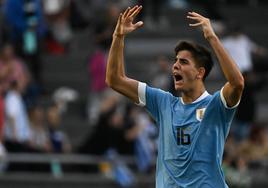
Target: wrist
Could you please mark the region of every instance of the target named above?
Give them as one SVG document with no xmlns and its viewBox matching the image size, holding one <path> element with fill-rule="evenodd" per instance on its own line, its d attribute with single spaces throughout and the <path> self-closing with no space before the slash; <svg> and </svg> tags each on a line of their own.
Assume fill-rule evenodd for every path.
<svg viewBox="0 0 268 188">
<path fill-rule="evenodd" d="M 125 35 L 124 34 L 114 33 L 113 32 L 113 37 L 116 38 L 124 38 Z"/>
<path fill-rule="evenodd" d="M 213 35 L 207 36 L 206 39 L 210 42 L 214 42 L 218 40 L 218 38 L 214 33 Z"/>
</svg>

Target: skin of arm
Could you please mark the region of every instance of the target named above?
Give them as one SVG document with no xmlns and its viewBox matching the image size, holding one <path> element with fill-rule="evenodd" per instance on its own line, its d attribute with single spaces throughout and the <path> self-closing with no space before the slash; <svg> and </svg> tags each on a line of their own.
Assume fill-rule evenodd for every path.
<svg viewBox="0 0 268 188">
<path fill-rule="evenodd" d="M 113 39 L 109 53 L 108 58 L 106 73 L 106 84 L 113 89 L 129 98 L 134 102 L 139 103 L 138 92 L 138 81 L 129 78 L 125 75 L 124 62 L 124 41 L 125 35 L 135 30 L 143 25 L 141 21 L 134 24 L 133 23 L 134 18 L 136 17 L 142 8 L 141 6 L 135 6 L 132 8 L 127 8 L 123 14 L 121 13 L 118 19 L 116 27 L 113 35 Z"/>
<path fill-rule="evenodd" d="M 240 71 L 235 63 L 231 57 L 227 53 L 219 39 L 214 32 L 209 19 L 204 17 L 199 14 L 195 12 L 189 12 L 187 18 L 188 18 L 196 22 L 197 23 L 189 24 L 189 25 L 193 27 L 200 26 L 202 27 L 203 33 L 205 38 L 209 43 L 213 50 L 219 62 L 221 68 L 227 81 L 223 89 L 223 95 L 226 101 L 228 107 L 232 107 L 238 103 L 241 97 L 244 87 L 244 79 Z"/>
</svg>

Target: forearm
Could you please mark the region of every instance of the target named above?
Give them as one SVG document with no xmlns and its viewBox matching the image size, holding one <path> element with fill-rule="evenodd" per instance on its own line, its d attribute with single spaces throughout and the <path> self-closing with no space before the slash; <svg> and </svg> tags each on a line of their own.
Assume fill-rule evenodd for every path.
<svg viewBox="0 0 268 188">
<path fill-rule="evenodd" d="M 140 11 L 142 7 L 140 6 L 136 6 L 132 8 L 127 8 L 123 14 L 121 13 L 119 16 L 116 27 L 114 32 L 113 39 L 109 53 L 107 66 L 106 73 L 106 81 L 107 85 L 116 91 L 122 94 L 137 103 L 139 102 L 138 93 L 138 83 L 136 80 L 130 79 L 125 75 L 124 62 L 124 36 L 138 28 L 144 24 L 142 22 L 138 22 L 134 24 L 132 23 L 135 17 Z"/>
<path fill-rule="evenodd" d="M 113 39 L 108 58 L 108 60 L 106 72 L 106 81 L 107 85 L 116 91 L 131 99 L 133 101 L 137 103 L 139 102 L 138 95 L 138 82 L 135 80 L 129 78 L 125 75 L 123 51 L 124 49 L 124 37 L 122 36 L 114 36 Z"/>
<path fill-rule="evenodd" d="M 213 36 L 207 39 L 214 51 L 219 62 L 221 68 L 223 72 L 225 77 L 229 83 L 232 87 L 243 87 L 244 83 L 243 77 L 239 69 L 233 60 L 228 54 L 224 48 L 222 44 L 216 35 Z"/>
<path fill-rule="evenodd" d="M 124 59 L 123 53 L 124 47 L 124 36 L 119 36 L 115 35 L 114 34 L 113 39 L 109 53 L 107 65 L 106 74 L 106 81 L 109 86 L 112 85 L 113 81 L 115 81 L 119 78 L 117 77 L 123 77 L 125 76 L 124 65 L 123 59 Z"/>
</svg>

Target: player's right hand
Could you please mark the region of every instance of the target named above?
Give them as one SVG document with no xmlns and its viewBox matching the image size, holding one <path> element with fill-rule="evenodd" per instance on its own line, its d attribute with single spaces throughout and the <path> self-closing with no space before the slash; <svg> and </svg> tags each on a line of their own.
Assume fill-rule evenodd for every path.
<svg viewBox="0 0 268 188">
<path fill-rule="evenodd" d="M 122 12 L 119 16 L 116 27 L 114 32 L 114 36 L 123 36 L 135 30 L 143 25 L 143 23 L 142 21 L 136 22 L 138 23 L 133 23 L 134 19 L 138 14 L 141 11 L 142 7 L 137 5 L 131 8 L 129 6 L 124 12 L 123 14 Z"/>
</svg>

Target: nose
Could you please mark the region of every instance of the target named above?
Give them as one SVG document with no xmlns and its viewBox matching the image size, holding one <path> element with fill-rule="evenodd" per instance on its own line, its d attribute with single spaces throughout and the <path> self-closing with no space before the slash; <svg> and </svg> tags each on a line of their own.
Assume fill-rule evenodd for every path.
<svg viewBox="0 0 268 188">
<path fill-rule="evenodd" d="M 175 70 L 179 70 L 180 68 L 180 64 L 176 62 L 173 64 L 173 69 Z"/>
</svg>

